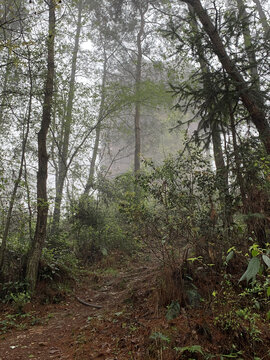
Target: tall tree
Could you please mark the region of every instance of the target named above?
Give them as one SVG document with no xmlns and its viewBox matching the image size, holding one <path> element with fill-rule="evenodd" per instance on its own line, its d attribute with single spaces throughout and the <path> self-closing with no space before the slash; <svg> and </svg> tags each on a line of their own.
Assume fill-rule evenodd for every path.
<svg viewBox="0 0 270 360">
<path fill-rule="evenodd" d="M 228 169 L 225 162 L 222 144 L 221 134 L 222 132 L 222 122 L 226 116 L 226 110 L 224 107 L 224 114 L 218 110 L 219 106 L 218 93 L 213 92 L 215 77 L 212 73 L 205 58 L 199 30 L 197 20 L 192 6 L 188 4 L 192 29 L 194 33 L 195 43 L 194 45 L 202 76 L 203 88 L 203 92 L 205 97 L 206 109 L 205 114 L 206 119 L 201 119 L 198 127 L 203 129 L 208 128 L 212 140 L 214 157 L 215 162 L 219 195 L 224 208 L 224 224 L 227 228 L 231 221 L 230 210 L 231 205 L 229 199 L 230 199 L 229 190 Z"/>
<path fill-rule="evenodd" d="M 142 66 L 143 54 L 142 45 L 145 35 L 145 15 L 148 9 L 148 4 L 140 1 L 138 5 L 139 17 L 140 24 L 139 29 L 136 40 L 137 52 L 136 66 L 135 79 L 135 85 L 136 97 L 137 99 L 135 103 L 134 129 L 135 131 L 135 140 L 134 163 L 134 170 L 135 174 L 139 172 L 140 168 L 141 143 L 141 131 L 140 126 L 141 110 L 140 91 L 142 79 Z"/>
<path fill-rule="evenodd" d="M 78 5 L 78 11 L 76 31 L 75 36 L 74 47 L 72 53 L 72 62 L 67 103 L 66 107 L 65 116 L 62 125 L 61 137 L 58 152 L 59 150 L 58 163 L 58 171 L 56 175 L 56 194 L 54 208 L 52 229 L 52 233 L 57 233 L 59 225 L 61 209 L 61 205 L 63 196 L 63 191 L 65 180 L 67 175 L 68 167 L 67 163 L 68 161 L 69 143 L 71 131 L 73 106 L 75 89 L 75 81 L 80 37 L 82 26 L 82 18 L 83 0 L 79 0 Z"/>
<path fill-rule="evenodd" d="M 220 62 L 230 78 L 233 82 L 235 87 L 239 93 L 241 99 L 250 116 L 251 120 L 255 126 L 259 134 L 261 140 L 265 147 L 267 153 L 270 154 L 270 129 L 261 94 L 252 87 L 249 84 L 228 54 L 216 27 L 213 23 L 210 17 L 199 0 L 181 0 L 181 1 L 191 5 L 202 24 L 204 30 L 211 40 L 212 47 Z"/>
<path fill-rule="evenodd" d="M 38 274 L 39 264 L 46 237 L 48 210 L 47 186 L 48 164 L 47 144 L 46 143 L 48 131 L 51 120 L 51 113 L 53 96 L 55 65 L 54 58 L 55 30 L 55 26 L 56 20 L 55 16 L 56 0 L 51 0 L 48 2 L 49 12 L 49 24 L 47 44 L 47 49 L 48 53 L 47 58 L 47 71 L 45 85 L 45 92 L 42 115 L 41 126 L 38 136 L 38 162 L 37 185 L 37 217 L 35 233 L 28 255 L 27 261 L 26 278 L 32 291 L 35 289 Z"/>
<path fill-rule="evenodd" d="M 246 10 L 246 8 L 243 0 L 236 0 L 237 2 L 239 17 L 242 26 L 242 30 L 244 41 L 244 47 L 248 58 L 250 75 L 252 81 L 252 85 L 259 93 L 260 91 L 260 86 L 258 69 L 254 43 L 253 43 L 249 22 L 249 16 Z M 261 100 L 262 102 L 263 104 L 263 100 Z"/>
</svg>

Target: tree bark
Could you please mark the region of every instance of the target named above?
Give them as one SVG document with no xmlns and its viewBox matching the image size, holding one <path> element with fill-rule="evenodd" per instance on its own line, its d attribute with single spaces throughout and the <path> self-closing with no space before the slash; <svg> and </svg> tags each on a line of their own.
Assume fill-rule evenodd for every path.
<svg viewBox="0 0 270 360">
<path fill-rule="evenodd" d="M 7 99 L 7 87 L 10 73 L 9 54 L 8 54 L 6 67 L 5 72 L 4 80 L 3 85 L 2 94 L 2 98 L 0 106 L 0 123 L 1 129 L 3 126 L 3 116 L 6 105 Z"/>
<path fill-rule="evenodd" d="M 64 120 L 63 127 L 63 135 L 61 143 L 59 156 L 58 163 L 58 175 L 56 179 L 56 193 L 54 209 L 53 217 L 52 232 L 54 234 L 58 232 L 61 212 L 61 206 L 63 195 L 64 184 L 67 174 L 68 168 L 67 164 L 69 145 L 69 141 L 71 132 L 72 116 L 73 105 L 75 90 L 75 80 L 77 65 L 77 60 L 79 48 L 79 44 L 80 36 L 82 25 L 82 8 L 83 0 L 80 0 L 78 6 L 78 15 L 74 46 L 72 60 L 72 65 L 69 85 L 68 102 L 67 100 L 66 116 Z"/>
<path fill-rule="evenodd" d="M 261 95 L 251 87 L 249 85 L 227 53 L 220 36 L 206 11 L 202 6 L 200 0 L 181 0 L 181 1 L 191 5 L 203 26 L 204 30 L 210 38 L 212 44 L 213 50 L 218 57 L 220 62 L 234 84 L 245 107 L 249 114 L 251 119 L 257 130 L 260 138 L 265 147 L 267 153 L 270 154 L 270 127 L 266 117 Z"/>
<path fill-rule="evenodd" d="M 250 67 L 250 73 L 252 81 L 252 85 L 254 86 L 257 91 L 260 91 L 260 87 L 258 71 L 257 64 L 256 56 L 254 48 L 254 45 L 252 41 L 252 37 L 249 24 L 249 17 L 244 4 L 243 0 L 237 0 L 237 4 L 239 13 L 239 17 L 242 25 L 244 41 L 245 50 L 249 61 Z"/>
<path fill-rule="evenodd" d="M 233 144 L 234 155 L 236 168 L 236 176 L 240 191 L 242 203 L 243 204 L 244 212 L 246 212 L 247 208 L 247 200 L 245 182 L 242 174 L 241 165 L 241 159 L 239 155 L 239 151 L 237 141 L 235 124 L 233 111 L 231 108 L 230 115 L 230 123 L 232 136 Z"/>
<path fill-rule="evenodd" d="M 54 61 L 55 24 L 55 0 L 49 0 L 49 30 L 47 44 L 48 51 L 47 62 L 47 72 L 45 86 L 45 92 L 42 115 L 41 126 L 38 136 L 38 162 L 37 185 L 37 219 L 35 233 L 28 255 L 27 261 L 26 280 L 29 284 L 30 291 L 34 291 L 37 281 L 39 264 L 46 237 L 46 232 L 48 212 L 47 185 L 48 159 L 46 140 L 51 118 L 51 112 L 53 95 L 54 77 L 55 66 Z"/>
<path fill-rule="evenodd" d="M 135 140 L 134 163 L 134 173 L 137 174 L 140 170 L 140 165 L 141 143 L 141 134 L 140 123 L 141 111 L 140 92 L 142 77 L 142 59 L 143 55 L 142 48 L 142 44 L 144 33 L 145 21 L 144 16 L 147 10 L 143 10 L 141 4 L 139 9 L 140 15 L 140 27 L 139 31 L 137 35 L 137 61 L 136 65 L 135 84 L 136 97 L 135 108 L 134 126 L 135 136 Z"/>
</svg>

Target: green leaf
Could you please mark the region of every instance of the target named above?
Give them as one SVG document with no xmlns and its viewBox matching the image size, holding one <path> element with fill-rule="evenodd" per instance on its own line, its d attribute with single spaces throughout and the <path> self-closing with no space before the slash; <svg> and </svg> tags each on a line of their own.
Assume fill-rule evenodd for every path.
<svg viewBox="0 0 270 360">
<path fill-rule="evenodd" d="M 104 256 L 108 256 L 108 252 L 106 248 L 102 248 L 101 251 L 102 255 Z"/>
<path fill-rule="evenodd" d="M 270 287 L 268 287 L 267 290 L 267 296 L 270 297 Z"/>
<path fill-rule="evenodd" d="M 251 253 L 253 258 L 254 257 L 255 257 L 259 255 L 260 253 L 260 251 L 256 249 L 253 249 Z"/>
<path fill-rule="evenodd" d="M 226 263 L 227 263 L 232 259 L 234 255 L 234 251 L 233 250 L 229 252 L 226 258 Z"/>
<path fill-rule="evenodd" d="M 239 282 L 246 280 L 248 284 L 248 282 L 252 279 L 254 281 L 256 276 L 259 271 L 260 267 L 260 259 L 257 257 L 253 257 L 249 262 L 247 269 L 240 279 Z"/>
<path fill-rule="evenodd" d="M 256 309 L 259 310 L 260 310 L 261 307 L 259 302 L 258 302 L 256 299 L 254 304 Z"/>
<path fill-rule="evenodd" d="M 263 260 L 268 267 L 269 269 L 270 265 L 270 258 L 266 255 L 263 254 L 262 256 Z"/>
<path fill-rule="evenodd" d="M 226 355 L 222 355 L 221 359 L 222 357 L 222 359 L 227 358 L 237 358 L 238 360 L 242 360 L 242 358 L 239 358 L 239 353 L 242 353 L 240 352 L 236 352 L 238 353 L 234 353 Z"/>
<path fill-rule="evenodd" d="M 232 247 L 227 250 L 227 254 L 229 254 L 231 252 L 236 250 L 234 245 L 233 247 Z"/>
<path fill-rule="evenodd" d="M 182 353 L 186 351 L 190 352 L 191 353 L 199 353 L 203 355 L 203 351 L 200 345 L 192 345 L 194 346 L 180 347 L 176 347 L 173 349 L 177 352 L 181 352 Z"/>
</svg>

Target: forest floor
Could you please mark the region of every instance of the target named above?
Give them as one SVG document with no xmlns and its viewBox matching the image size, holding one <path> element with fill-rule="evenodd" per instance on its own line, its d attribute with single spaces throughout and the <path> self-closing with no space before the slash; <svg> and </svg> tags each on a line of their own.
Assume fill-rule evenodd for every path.
<svg viewBox="0 0 270 360">
<path fill-rule="evenodd" d="M 60 292 L 45 290 L 40 288 L 36 299 L 24 307 L 24 315 L 18 315 L 9 307 L 0 308 L 0 360 L 45 360 L 52 359 L 101 360 L 158 359 L 162 360 L 181 359 L 224 359 L 228 358 L 245 359 L 267 359 L 267 350 L 270 345 L 270 334 L 268 325 L 261 324 L 260 331 L 261 337 L 259 347 L 264 357 L 258 357 L 250 348 L 246 355 L 239 349 L 247 347 L 245 342 L 250 340 L 244 337 L 237 343 L 230 333 L 218 330 L 213 320 L 213 311 L 205 308 L 192 309 L 183 308 L 176 319 L 168 321 L 165 316 L 166 308 L 160 309 L 156 284 L 160 271 L 156 265 L 135 261 L 130 263 L 120 256 L 117 260 L 119 266 L 113 268 L 107 265 L 102 268 L 81 270 L 77 280 L 72 288 L 65 292 L 65 297 L 61 298 L 63 290 L 63 284 Z M 80 300 L 86 303 L 95 304 L 102 308 L 96 308 L 83 304 Z M 47 301 L 56 303 L 40 304 Z M 48 298 L 43 298 L 45 293 Z M 189 348 L 187 352 L 184 347 Z"/>
</svg>

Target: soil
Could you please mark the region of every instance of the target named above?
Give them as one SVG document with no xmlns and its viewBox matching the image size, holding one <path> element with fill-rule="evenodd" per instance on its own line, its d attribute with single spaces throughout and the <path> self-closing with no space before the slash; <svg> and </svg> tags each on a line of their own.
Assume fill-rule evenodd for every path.
<svg viewBox="0 0 270 360">
<path fill-rule="evenodd" d="M 196 309 L 182 308 L 179 315 L 176 319 L 169 321 L 165 318 L 166 308 L 160 308 L 156 284 L 160 274 L 157 266 L 134 264 L 124 269 L 101 271 L 83 271 L 71 292 L 58 304 L 40 304 L 43 295 L 44 289 L 38 294 L 36 300 L 24 308 L 26 315 L 25 319 L 18 320 L 20 324 L 3 332 L 0 338 L 0 360 L 46 360 L 50 359 L 105 360 L 153 359 L 168 360 L 186 359 L 191 358 L 189 353 L 186 357 L 184 351 L 177 352 L 177 347 L 199 344 L 207 352 L 213 354 L 223 354 L 236 343 L 232 335 L 218 329 L 214 324 L 212 309 L 200 308 Z M 270 337 L 269 330 L 266 325 L 262 331 L 264 344 L 259 344 L 265 360 L 267 359 L 266 352 L 270 344 Z M 240 359 L 254 359 L 255 353 L 248 351 L 245 355 L 233 357 Z M 1 321 L 7 318 L 12 311 L 10 307 L 2 309 Z M 102 307 L 101 309 L 88 306 L 78 301 L 78 297 L 86 303 L 95 304 Z M 192 354 L 192 359 L 204 359 L 200 352 Z M 220 355 L 213 355 L 211 359 L 221 359 Z M 53 294 L 49 294 L 50 300 L 53 300 Z M 247 345 L 243 339 L 243 348 Z"/>
</svg>

